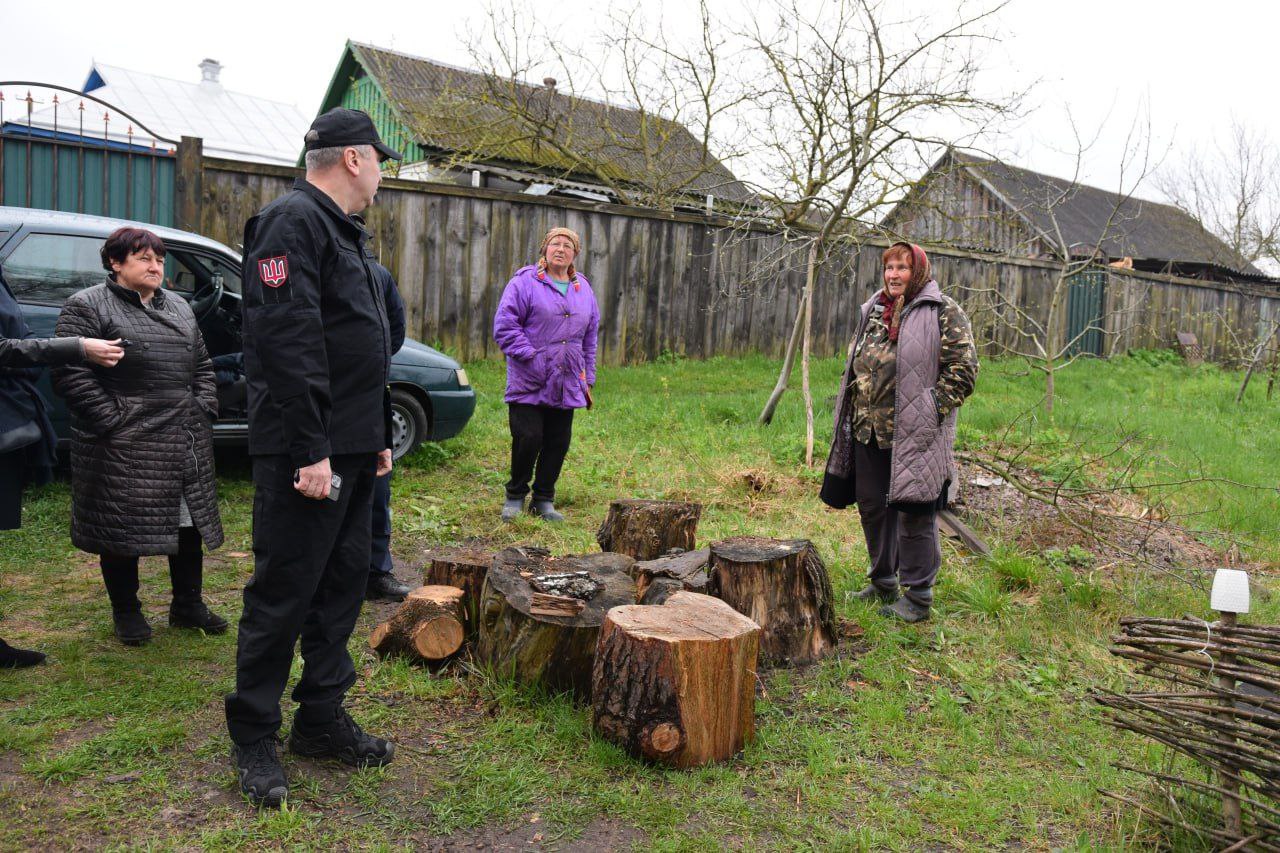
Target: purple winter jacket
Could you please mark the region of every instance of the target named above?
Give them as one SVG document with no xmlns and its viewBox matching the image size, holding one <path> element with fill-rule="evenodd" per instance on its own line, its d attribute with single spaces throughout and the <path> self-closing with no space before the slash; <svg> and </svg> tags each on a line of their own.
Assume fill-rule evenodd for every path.
<svg viewBox="0 0 1280 853">
<path fill-rule="evenodd" d="M 505 401 L 565 409 L 582 408 L 587 405 L 587 388 L 595 384 L 599 310 L 590 284 L 579 271 L 563 297 L 545 274 L 540 277 L 536 266 L 530 265 L 519 269 L 505 287 L 494 320 L 494 339 L 507 358 L 508 373 Z"/>
</svg>

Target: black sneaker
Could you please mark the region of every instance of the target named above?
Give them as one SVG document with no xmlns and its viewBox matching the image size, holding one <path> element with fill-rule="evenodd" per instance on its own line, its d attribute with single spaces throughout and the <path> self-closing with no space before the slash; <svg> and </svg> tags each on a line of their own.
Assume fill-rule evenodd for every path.
<svg viewBox="0 0 1280 853">
<path fill-rule="evenodd" d="M 227 630 L 228 624 L 225 619 L 211 611 L 201 599 L 193 602 L 173 602 L 170 607 L 169 614 L 169 623 L 170 627 L 201 630 L 208 634 L 222 634 Z"/>
<path fill-rule="evenodd" d="M 928 620 L 930 615 L 930 607 L 918 603 L 902 595 L 893 604 L 881 607 L 878 612 L 882 616 L 900 620 L 907 623 L 916 623 Z"/>
<path fill-rule="evenodd" d="M 129 646 L 140 646 L 145 644 L 152 638 L 152 630 L 147 620 L 140 610 L 134 610 L 120 613 L 112 612 L 114 634 L 122 644 Z"/>
<path fill-rule="evenodd" d="M 5 640 L 0 640 L 0 668 L 23 668 L 32 666 L 42 663 L 46 658 L 45 654 L 37 651 L 17 648 L 10 646 Z"/>
<path fill-rule="evenodd" d="M 409 587 L 399 582 L 392 573 L 379 571 L 370 573 L 367 582 L 365 599 L 377 599 L 397 601 L 403 601 L 410 591 Z"/>
<path fill-rule="evenodd" d="M 256 807 L 279 808 L 288 797 L 288 782 L 278 756 L 278 742 L 275 736 L 268 736 L 248 744 L 233 743 L 232 759 L 238 771 L 241 791 Z"/>
<path fill-rule="evenodd" d="M 333 758 L 353 767 L 384 766 L 392 760 L 395 748 L 393 743 L 365 733 L 343 708 L 339 706 L 332 721 L 325 725 L 314 727 L 306 726 L 295 716 L 294 725 L 288 741 L 288 748 L 297 755 L 319 758 Z"/>
</svg>

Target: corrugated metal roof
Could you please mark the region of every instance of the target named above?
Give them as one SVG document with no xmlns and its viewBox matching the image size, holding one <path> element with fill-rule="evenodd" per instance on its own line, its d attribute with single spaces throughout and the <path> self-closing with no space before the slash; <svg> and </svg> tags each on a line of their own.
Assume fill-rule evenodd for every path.
<svg viewBox="0 0 1280 853">
<path fill-rule="evenodd" d="M 730 202 L 753 203 L 759 200 L 682 125 L 654 115 L 510 79 L 504 79 L 353 41 L 348 47 L 366 73 L 373 78 L 392 107 L 423 146 L 444 152 L 460 152 L 471 160 L 493 161 L 560 174 L 645 187 L 653 191 L 699 196 L 710 194 Z"/>
<path fill-rule="evenodd" d="M 157 135 L 175 140 L 187 135 L 202 138 L 205 155 L 248 161 L 294 166 L 311 120 L 292 105 L 227 90 L 219 82 L 188 82 L 95 62 L 86 82 L 101 80 L 103 85 L 92 88 L 92 94 L 131 115 Z M 90 110 L 97 105 L 86 104 L 85 137 L 102 139 L 101 109 Z M 78 123 L 69 98 L 65 98 L 59 114 L 58 129 L 61 134 L 76 131 Z M 31 126 L 48 130 L 53 129 L 53 109 L 51 105 L 33 112 Z M 127 122 L 116 117 L 109 125 L 109 138 L 116 142 L 125 142 Z M 151 138 L 135 127 L 135 142 Z M 27 123 L 25 115 L 9 123 L 25 127 Z"/>
</svg>

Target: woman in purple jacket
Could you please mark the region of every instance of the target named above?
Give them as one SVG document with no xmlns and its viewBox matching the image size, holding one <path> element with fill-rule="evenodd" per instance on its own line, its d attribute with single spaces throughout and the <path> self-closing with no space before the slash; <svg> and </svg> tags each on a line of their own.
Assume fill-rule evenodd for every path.
<svg viewBox="0 0 1280 853">
<path fill-rule="evenodd" d="M 513 521 L 522 509 L 533 476 L 532 500 L 528 511 L 548 522 L 564 521 L 554 505 L 555 487 L 570 444 L 574 410 L 592 405 L 590 389 L 595 383 L 599 310 L 589 282 L 573 265 L 582 248 L 578 235 L 566 227 L 552 228 L 543 239 L 538 263 L 519 269 L 505 287 L 494 321 L 494 338 L 506 356 L 508 369 L 506 393 L 512 437 L 511 479 L 506 485 L 506 499 L 501 512 L 502 520 Z"/>
</svg>

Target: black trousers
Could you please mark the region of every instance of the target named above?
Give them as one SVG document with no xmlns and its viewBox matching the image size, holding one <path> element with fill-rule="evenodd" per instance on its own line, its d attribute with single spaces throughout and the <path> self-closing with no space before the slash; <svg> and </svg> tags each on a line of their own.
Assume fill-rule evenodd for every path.
<svg viewBox="0 0 1280 853">
<path fill-rule="evenodd" d="M 203 555 L 203 541 L 195 526 L 180 527 L 178 537 L 179 552 L 167 556 L 172 587 L 173 601 L 180 604 L 193 603 L 201 599 Z M 107 554 L 100 554 L 100 567 L 113 612 L 119 614 L 139 611 L 142 607 L 137 595 L 139 588 L 139 557 Z"/>
<path fill-rule="evenodd" d="M 370 576 L 381 573 L 388 574 L 393 573 L 393 563 L 390 551 L 391 527 L 391 481 L 393 474 L 388 474 L 382 477 L 375 478 L 372 506 L 371 548 L 369 568 Z"/>
<path fill-rule="evenodd" d="M 21 516 L 25 449 L 21 449 L 0 453 L 0 530 L 19 529 L 21 522 Z"/>
<path fill-rule="evenodd" d="M 871 565 L 868 577 L 873 584 L 887 589 L 900 583 L 907 597 L 926 607 L 932 604 L 934 583 L 942 563 L 936 512 L 914 513 L 896 511 L 888 505 L 891 474 L 892 451 L 854 441 L 853 447 L 856 476 L 856 498 Z"/>
<path fill-rule="evenodd" d="M 307 499 L 293 488 L 293 466 L 287 456 L 255 456 L 253 466 L 255 489 L 253 525 L 254 574 L 243 592 L 243 611 L 238 630 L 235 691 L 224 699 L 230 738 L 243 745 L 276 733 L 281 725 L 280 699 L 287 684 L 296 644 L 300 638 L 304 669 L 292 694 L 301 716 L 328 717 L 355 680 L 355 669 L 346 647 L 363 603 L 369 568 L 371 540 L 371 509 L 376 467 L 376 453 L 331 456 L 331 468 L 343 478 L 338 501 Z"/>
<path fill-rule="evenodd" d="M 554 501 L 555 487 L 571 442 L 574 410 L 513 403 L 509 403 L 509 422 L 512 440 L 511 479 L 506 485 L 506 494 L 509 499 L 522 499 L 529 491 L 529 479 L 533 476 L 532 500 Z"/>
</svg>

